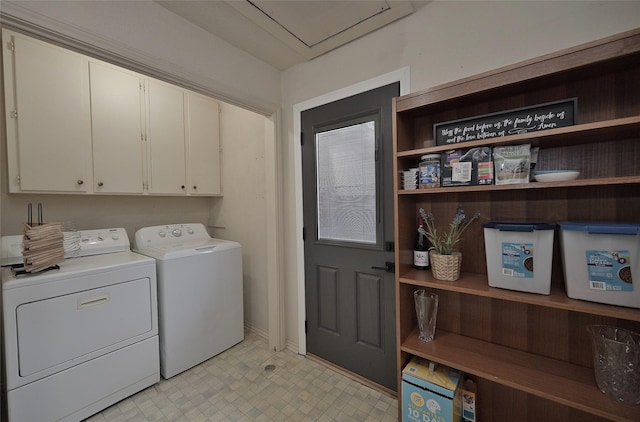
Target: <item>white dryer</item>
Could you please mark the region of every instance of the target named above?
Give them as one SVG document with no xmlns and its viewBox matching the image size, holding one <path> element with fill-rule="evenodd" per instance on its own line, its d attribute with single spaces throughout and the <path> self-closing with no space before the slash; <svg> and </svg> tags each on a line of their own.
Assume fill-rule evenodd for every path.
<svg viewBox="0 0 640 422">
<path fill-rule="evenodd" d="M 17 275 L 11 268 L 2 268 L 4 348 L 6 363 L 6 388 L 9 422 L 24 422 L 79 421 L 159 381 L 159 357 L 156 272 L 154 260 L 131 251 L 125 229 L 83 230 L 81 240 L 82 257 L 67 259 L 57 269 L 38 273 Z"/>
<path fill-rule="evenodd" d="M 134 251 L 156 259 L 158 286 L 158 306 L 161 375 L 167 379 L 188 369 L 226 350 L 244 339 L 242 254 L 240 243 L 210 237 L 203 224 L 177 224 L 142 228 L 135 233 Z"/>
</svg>

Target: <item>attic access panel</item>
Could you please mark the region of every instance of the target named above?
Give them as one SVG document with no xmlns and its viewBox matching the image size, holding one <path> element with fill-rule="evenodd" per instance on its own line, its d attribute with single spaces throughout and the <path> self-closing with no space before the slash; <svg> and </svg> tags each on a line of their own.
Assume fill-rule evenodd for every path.
<svg viewBox="0 0 640 422">
<path fill-rule="evenodd" d="M 399 0 L 341 1 L 321 0 L 303 1 L 259 0 L 229 1 L 227 4 L 279 39 L 293 49 L 308 59 L 316 57 L 386 25 L 413 12 L 413 8 L 409 1 Z"/>
</svg>

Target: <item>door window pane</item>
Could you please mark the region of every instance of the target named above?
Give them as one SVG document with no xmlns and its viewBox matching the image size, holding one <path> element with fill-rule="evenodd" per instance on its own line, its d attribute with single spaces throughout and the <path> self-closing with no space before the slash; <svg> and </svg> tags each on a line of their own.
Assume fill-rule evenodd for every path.
<svg viewBox="0 0 640 422">
<path fill-rule="evenodd" d="M 353 242 L 375 245 L 377 241 L 376 236 L 376 204 L 375 121 L 369 121 L 364 123 L 328 131 L 316 133 L 317 205 L 317 222 L 318 240 Z"/>
</svg>

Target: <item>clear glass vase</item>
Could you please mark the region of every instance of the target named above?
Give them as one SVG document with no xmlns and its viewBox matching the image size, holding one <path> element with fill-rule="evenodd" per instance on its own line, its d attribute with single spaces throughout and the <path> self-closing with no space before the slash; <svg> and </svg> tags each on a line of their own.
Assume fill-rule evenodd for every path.
<svg viewBox="0 0 640 422">
<path fill-rule="evenodd" d="M 414 298 L 419 331 L 419 339 L 425 342 L 429 342 L 433 340 L 435 335 L 438 306 L 438 295 L 423 289 L 419 289 L 414 292 Z"/>
<path fill-rule="evenodd" d="M 640 405 L 640 334 L 625 329 L 601 325 L 592 325 L 587 327 L 591 337 L 593 353 L 595 378 L 599 389 L 605 394 L 615 400 L 632 405 Z"/>
</svg>

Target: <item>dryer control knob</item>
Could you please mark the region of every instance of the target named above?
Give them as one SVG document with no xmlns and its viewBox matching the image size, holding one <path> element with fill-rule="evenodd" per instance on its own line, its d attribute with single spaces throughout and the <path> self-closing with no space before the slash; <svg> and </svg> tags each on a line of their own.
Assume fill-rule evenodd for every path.
<svg viewBox="0 0 640 422">
<path fill-rule="evenodd" d="M 166 233 L 163 231 L 159 231 L 158 233 L 159 237 L 163 238 L 166 237 Z"/>
<path fill-rule="evenodd" d="M 117 234 L 113 234 L 112 236 L 112 240 L 117 240 L 119 239 L 119 235 Z"/>
<path fill-rule="evenodd" d="M 188 228 L 187 230 L 188 234 L 192 235 L 194 234 L 194 230 L 192 228 Z"/>
<path fill-rule="evenodd" d="M 180 237 L 182 235 L 182 231 L 178 228 L 176 228 L 172 230 L 172 235 L 175 237 Z"/>
</svg>

